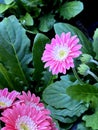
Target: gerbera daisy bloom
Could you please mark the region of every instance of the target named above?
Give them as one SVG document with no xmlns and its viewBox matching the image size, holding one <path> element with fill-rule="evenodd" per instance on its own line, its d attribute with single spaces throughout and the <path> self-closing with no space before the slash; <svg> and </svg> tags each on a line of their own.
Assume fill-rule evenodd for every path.
<svg viewBox="0 0 98 130">
<path fill-rule="evenodd" d="M 0 89 L 0 109 L 3 109 L 11 106 L 17 97 L 20 93 L 16 91 L 8 92 L 8 89 L 6 88 L 2 89 Z"/>
<path fill-rule="evenodd" d="M 2 114 L 2 117 L 0 119 L 2 121 L 5 123 L 5 127 L 1 128 L 1 130 L 57 130 L 56 128 L 54 129 L 53 124 L 52 126 L 48 118 L 49 114 L 49 113 L 38 111 L 34 108 L 24 104 L 19 104 L 15 106 L 14 106 L 11 108 L 6 109 Z"/>
<path fill-rule="evenodd" d="M 78 40 L 77 35 L 73 36 L 72 37 L 70 32 L 69 32 L 65 34 L 64 32 L 63 32 L 60 37 L 57 33 L 55 37 L 55 38 L 52 39 L 50 44 L 46 44 L 44 52 L 42 58 L 41 58 L 43 62 L 46 62 L 44 68 L 49 67 L 49 71 L 52 71 L 52 74 L 56 74 L 61 73 L 66 74 L 66 70 L 70 70 L 69 69 L 74 67 L 74 61 L 73 59 L 78 57 L 81 53 L 80 49 L 81 49 L 82 46 L 79 43 L 78 45 L 79 39 Z"/>
<path fill-rule="evenodd" d="M 23 103 L 32 107 L 37 108 L 35 109 L 42 111 L 40 110 L 45 110 L 46 112 L 46 110 L 43 103 L 40 102 L 40 97 L 35 96 L 35 94 L 31 94 L 31 93 L 29 90 L 27 93 L 23 91 L 22 90 L 22 95 L 19 95 L 18 98 L 20 103 L 23 102 Z"/>
<path fill-rule="evenodd" d="M 56 128 L 56 123 L 53 122 L 52 118 L 48 116 L 48 118 L 47 118 L 50 123 L 52 129 L 50 130 L 58 130 L 58 128 Z"/>
</svg>

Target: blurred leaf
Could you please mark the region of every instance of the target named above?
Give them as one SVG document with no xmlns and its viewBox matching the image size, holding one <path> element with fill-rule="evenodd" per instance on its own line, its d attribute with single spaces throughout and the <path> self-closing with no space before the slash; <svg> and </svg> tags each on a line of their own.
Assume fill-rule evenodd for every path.
<svg viewBox="0 0 98 130">
<path fill-rule="evenodd" d="M 94 33 L 93 40 L 93 44 L 94 52 L 96 53 L 96 57 L 95 57 L 98 61 L 98 29 L 96 29 Z"/>
<path fill-rule="evenodd" d="M 61 6 L 59 12 L 60 10 L 60 15 L 64 17 L 63 18 L 68 20 L 72 18 L 73 17 L 74 17 L 80 13 L 83 9 L 83 3 L 79 1 L 73 1 L 69 2 L 66 2 Z"/>
<path fill-rule="evenodd" d="M 41 78 L 42 74 L 41 74 L 44 69 L 43 64 L 43 62 L 41 60 L 42 55 L 45 48 L 45 44 L 49 42 L 49 38 L 42 34 L 38 33 L 35 37 L 34 40 L 33 49 L 32 47 L 33 57 L 33 62 L 35 71 L 34 72 L 33 77 L 35 80 L 39 80 Z"/>
<path fill-rule="evenodd" d="M 92 129 L 93 130 L 97 130 L 98 128 L 98 111 L 95 112 L 95 113 L 91 115 L 87 115 L 83 116 L 83 120 L 86 121 L 86 127 L 91 127 Z"/>
<path fill-rule="evenodd" d="M 61 35 L 62 32 L 66 32 L 64 33 L 71 32 L 73 36 L 74 35 L 77 35 L 79 39 L 81 44 L 83 45 L 82 48 L 83 53 L 86 53 L 94 55 L 94 51 L 93 53 L 92 48 L 93 50 L 92 45 L 90 42 L 82 32 L 77 28 L 69 24 L 65 23 L 56 23 L 55 25 L 54 23 L 54 27 L 55 33 L 58 33 L 56 34 Z"/>
<path fill-rule="evenodd" d="M 98 88 L 92 85 L 88 84 L 81 84 L 83 85 L 77 84 L 79 85 L 73 85 L 69 87 L 68 87 L 66 91 L 68 95 L 72 97 L 74 99 L 78 100 L 82 100 L 86 102 L 94 101 L 93 102 L 95 101 L 95 98 L 98 98 Z"/>
<path fill-rule="evenodd" d="M 4 0 L 5 4 L 10 4 L 15 1 L 13 0 Z"/>
<path fill-rule="evenodd" d="M 55 22 L 54 15 L 48 14 L 46 15 L 44 15 L 44 16 L 40 18 L 40 21 L 39 30 L 43 32 L 48 32 L 53 26 Z"/>
<path fill-rule="evenodd" d="M 26 15 L 22 17 L 21 18 L 20 20 L 23 25 L 32 26 L 34 23 L 33 19 L 29 13 L 26 13 Z"/>
<path fill-rule="evenodd" d="M 7 18 L 6 18 L 1 22 L 0 23 L 0 61 L 3 67 L 3 68 L 0 72 L 2 77 L 2 74 L 4 77 L 3 81 L 4 80 L 10 79 L 9 82 L 13 85 L 14 89 L 19 90 L 23 90 L 24 85 L 25 86 L 28 86 L 28 81 L 30 81 L 30 75 L 32 71 L 29 67 L 28 69 L 28 64 L 31 62 L 32 58 L 32 57 L 29 51 L 30 47 L 30 41 L 27 36 L 26 37 L 25 31 L 22 27 L 18 21 L 15 16 L 11 16 Z M 0 83 L 2 86 L 2 80 L 0 77 Z M 9 88 L 12 89 L 11 86 L 8 85 Z M 4 74 L 5 72 L 6 74 L 5 76 Z"/>
<path fill-rule="evenodd" d="M 9 7 L 10 9 L 10 5 L 2 4 L 0 4 L 0 13 L 1 13 L 5 12 Z"/>
</svg>

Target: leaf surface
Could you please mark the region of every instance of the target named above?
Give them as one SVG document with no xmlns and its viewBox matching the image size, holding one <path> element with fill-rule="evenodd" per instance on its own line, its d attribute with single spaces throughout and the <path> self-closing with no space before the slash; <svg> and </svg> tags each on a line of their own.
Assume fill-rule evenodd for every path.
<svg viewBox="0 0 98 130">
<path fill-rule="evenodd" d="M 14 88 L 18 90 L 23 90 L 22 86 L 27 86 L 30 79 L 31 70 L 32 69 L 28 68 L 28 64 L 31 62 L 32 58 L 32 56 L 30 52 L 30 41 L 26 35 L 26 31 L 25 30 L 20 24 L 16 18 L 15 16 L 11 16 L 7 18 L 6 18 L 1 22 L 0 23 L 0 61 L 3 67 L 4 69 L 5 67 L 6 72 L 9 77 L 11 84 L 13 84 Z M 6 79 L 1 70 L 0 74 L 4 76 L 4 79 Z M 2 80 L 0 78 L 0 84 L 2 84 Z M 11 86 L 7 86 L 10 87 L 11 89 Z M 5 85 L 4 87 L 6 87 Z"/>
<path fill-rule="evenodd" d="M 85 115 L 83 118 L 83 119 L 86 123 L 86 127 L 90 127 L 94 130 L 97 130 L 98 128 L 98 112 L 97 110 L 94 114 L 90 115 Z"/>
<path fill-rule="evenodd" d="M 81 85 L 79 84 L 77 85 L 76 85 L 68 87 L 66 91 L 68 95 L 72 97 L 74 99 L 78 100 L 82 100 L 86 102 L 94 101 L 92 102 L 94 102 L 96 97 L 97 99 L 98 97 L 98 88 L 95 86 L 89 84 L 85 84 Z"/>
<path fill-rule="evenodd" d="M 32 49 L 33 57 L 34 71 L 33 78 L 38 81 L 39 79 L 40 81 L 40 79 L 42 75 L 43 74 L 41 74 L 44 69 L 44 66 L 42 61 L 41 60 L 42 55 L 45 48 L 46 43 L 48 43 L 50 41 L 48 37 L 43 34 L 39 33 L 35 36 L 34 41 L 33 48 Z"/>
<path fill-rule="evenodd" d="M 83 3 L 79 1 L 73 1 L 69 2 L 65 2 L 61 7 L 59 11 L 60 11 L 60 15 L 64 17 L 63 18 L 68 20 L 72 18 L 73 17 L 74 17 L 80 13 L 83 9 Z"/>
</svg>

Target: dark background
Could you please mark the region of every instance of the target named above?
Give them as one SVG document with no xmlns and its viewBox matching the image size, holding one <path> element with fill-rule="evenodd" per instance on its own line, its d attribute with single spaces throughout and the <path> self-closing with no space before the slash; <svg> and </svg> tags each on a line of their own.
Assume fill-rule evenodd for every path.
<svg viewBox="0 0 98 130">
<path fill-rule="evenodd" d="M 77 20 L 76 24 L 79 26 L 80 23 L 80 26 L 84 27 L 84 31 L 87 31 L 88 34 L 91 38 L 93 36 L 94 32 L 95 29 L 98 28 L 98 2 L 95 0 L 79 0 L 82 1 L 84 4 L 84 10 L 78 15 L 79 16 L 75 18 L 77 19 L 76 22 Z"/>
</svg>

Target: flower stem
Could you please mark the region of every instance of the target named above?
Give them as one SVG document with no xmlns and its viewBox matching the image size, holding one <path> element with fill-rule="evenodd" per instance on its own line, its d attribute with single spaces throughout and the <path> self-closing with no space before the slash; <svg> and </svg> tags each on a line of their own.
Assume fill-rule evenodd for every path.
<svg viewBox="0 0 98 130">
<path fill-rule="evenodd" d="M 98 65 L 98 62 L 97 61 L 92 59 L 91 62 L 96 63 L 94 64 Z"/>
<path fill-rule="evenodd" d="M 90 74 L 98 83 L 98 78 L 94 73 L 89 70 L 88 69 L 88 74 Z"/>
<path fill-rule="evenodd" d="M 74 67 L 73 69 L 72 69 L 75 76 L 78 81 L 82 84 L 83 84 L 85 83 L 81 80 L 76 71 Z"/>
</svg>

